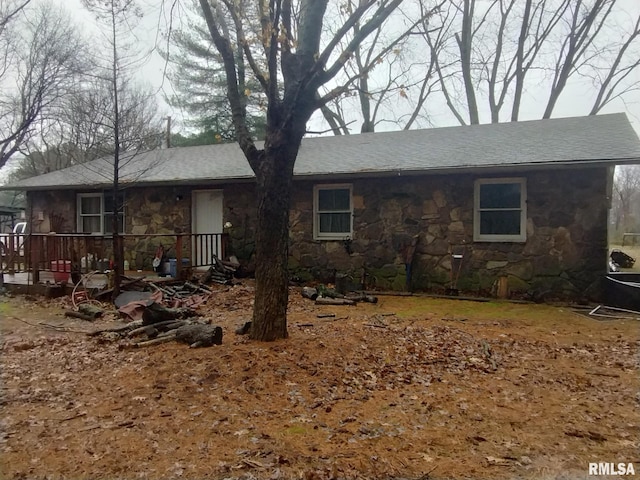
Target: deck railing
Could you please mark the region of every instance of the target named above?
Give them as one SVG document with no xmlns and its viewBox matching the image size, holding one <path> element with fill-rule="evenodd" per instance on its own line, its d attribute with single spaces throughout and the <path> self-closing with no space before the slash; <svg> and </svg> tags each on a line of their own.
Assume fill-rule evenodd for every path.
<svg viewBox="0 0 640 480">
<path fill-rule="evenodd" d="M 23 236 L 23 245 L 17 246 L 13 241 L 2 253 L 2 270 L 8 272 L 31 271 L 34 281 L 38 281 L 40 272 L 84 273 L 97 270 L 103 271 L 113 267 L 113 237 L 109 235 L 79 234 L 75 233 L 49 234 L 34 233 Z M 131 269 L 142 270 L 153 270 L 153 260 L 159 251 L 158 247 L 162 246 L 163 256 L 161 264 L 156 270 L 166 271 L 168 262 L 172 274 L 179 276 L 185 267 L 192 268 L 206 267 L 214 264 L 214 255 L 221 259 L 225 258 L 227 245 L 227 234 L 218 233 L 196 234 L 180 233 L 182 234 L 121 234 L 126 259 Z"/>
</svg>

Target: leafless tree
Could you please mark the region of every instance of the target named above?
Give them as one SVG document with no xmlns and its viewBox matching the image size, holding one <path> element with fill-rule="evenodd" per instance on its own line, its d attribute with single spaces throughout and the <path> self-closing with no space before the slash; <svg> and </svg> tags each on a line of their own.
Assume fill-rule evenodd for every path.
<svg viewBox="0 0 640 480">
<path fill-rule="evenodd" d="M 352 59 L 346 63 L 342 73 L 337 76 L 333 82 L 351 86 L 343 96 L 321 109 L 322 114 L 331 127 L 334 134 L 348 133 L 348 121 L 343 114 L 355 107 L 362 117 L 361 132 L 373 132 L 380 121 L 389 121 L 394 115 L 391 105 L 398 102 L 405 102 L 408 108 L 412 108 L 412 114 L 402 122 L 405 128 L 409 128 L 416 120 L 427 96 L 433 91 L 433 82 L 429 75 L 424 75 L 425 69 L 429 70 L 429 58 L 425 59 L 423 52 L 418 52 L 413 38 L 428 18 L 441 8 L 445 0 L 437 2 L 408 2 L 396 13 L 393 27 L 379 28 L 355 49 Z M 357 2 L 352 1 L 341 4 L 338 13 L 343 23 L 357 7 Z M 419 90 L 418 94 L 411 100 L 407 94 L 408 90 Z M 353 31 L 360 29 L 357 22 Z"/>
<path fill-rule="evenodd" d="M 23 155 L 10 175 L 13 181 L 84 163 L 113 154 L 114 148 L 112 113 L 113 109 L 113 96 L 109 82 L 95 78 L 79 83 L 77 91 L 64 97 L 58 117 L 37 123 L 39 130 L 36 138 L 20 150 Z M 135 84 L 120 91 L 120 143 L 122 151 L 133 152 L 152 149 L 161 145 L 162 128 L 154 93 Z"/>
<path fill-rule="evenodd" d="M 510 120 L 517 121 L 520 117 L 521 106 L 528 90 L 546 88 L 547 92 L 542 100 L 538 97 L 535 101 L 542 106 L 541 118 L 551 117 L 570 80 L 589 79 L 593 86 L 593 106 L 588 113 L 595 114 L 614 99 L 623 98 L 630 92 L 639 88 L 638 74 L 640 62 L 640 18 L 623 11 L 621 0 L 449 0 L 428 17 L 421 32 L 431 57 L 423 78 L 437 77 L 442 97 L 459 124 L 480 124 L 482 111 L 489 112 L 491 122 L 498 122 L 510 110 Z"/>
<path fill-rule="evenodd" d="M 133 68 L 140 65 L 141 58 L 127 38 L 136 24 L 136 20 L 143 15 L 135 0 L 81 0 L 85 7 L 91 12 L 95 14 L 97 19 L 104 26 L 103 37 L 108 48 L 108 52 L 98 66 L 101 72 L 97 77 L 110 83 L 111 97 L 108 128 L 112 135 L 113 145 L 112 193 L 114 205 L 114 213 L 122 212 L 123 206 L 120 197 L 120 181 L 119 183 L 121 154 L 124 150 L 123 141 L 123 126 L 126 121 L 127 114 L 122 101 L 122 93 L 130 81 L 130 76 Z M 124 246 L 120 232 L 118 215 L 114 214 L 112 218 L 112 227 L 114 258 L 114 285 L 113 298 L 118 295 L 124 264 Z"/>
<path fill-rule="evenodd" d="M 360 44 L 379 28 L 399 6 L 403 0 L 362 0 L 330 36 L 326 27 L 328 0 L 273 0 L 261 2 L 200 1 L 200 5 L 215 47 L 223 61 L 230 104 L 238 142 L 256 176 L 258 224 L 256 230 L 256 290 L 251 338 L 266 341 L 287 337 L 286 315 L 288 294 L 288 273 L 287 269 L 289 230 L 288 220 L 294 164 L 307 123 L 314 111 L 348 91 L 352 83 L 335 84 L 329 92 L 319 95 L 319 88 L 332 82 L 352 57 Z M 257 148 L 247 127 L 247 93 L 240 88 L 248 69 L 258 81 L 267 101 L 267 124 L 264 148 Z M 369 65 L 362 73 L 368 72 L 375 65 Z"/>
<path fill-rule="evenodd" d="M 0 167 L 4 166 L 8 160 L 30 139 L 39 120 L 55 117 L 60 100 L 69 92 L 77 77 L 86 67 L 85 44 L 66 14 L 48 3 L 27 8 L 28 1 L 16 2 L 3 2 L 0 7 L 0 82 L 2 86 L 0 93 Z"/>
<path fill-rule="evenodd" d="M 10 23 L 14 21 L 19 14 L 24 10 L 31 1 L 32 0 L 0 0 L 0 37 L 1 37 L 5 29 Z"/>
</svg>

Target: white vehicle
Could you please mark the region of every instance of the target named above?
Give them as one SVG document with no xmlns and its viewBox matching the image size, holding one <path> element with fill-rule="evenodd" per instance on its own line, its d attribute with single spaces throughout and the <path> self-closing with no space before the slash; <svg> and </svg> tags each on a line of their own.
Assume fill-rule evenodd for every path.
<svg viewBox="0 0 640 480">
<path fill-rule="evenodd" d="M 24 245 L 26 238 L 27 222 L 19 222 L 15 224 L 11 233 L 0 234 L 0 254 L 9 256 L 15 253 L 21 256 L 24 254 Z"/>
</svg>

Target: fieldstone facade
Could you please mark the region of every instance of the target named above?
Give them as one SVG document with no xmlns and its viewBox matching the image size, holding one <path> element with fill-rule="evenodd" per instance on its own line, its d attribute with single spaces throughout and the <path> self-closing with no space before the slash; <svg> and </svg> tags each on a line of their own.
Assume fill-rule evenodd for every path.
<svg viewBox="0 0 640 480">
<path fill-rule="evenodd" d="M 349 279 L 353 284 L 372 288 L 439 292 L 454 286 L 462 293 L 489 295 L 500 277 L 506 279 L 512 296 L 521 296 L 565 299 L 598 298 L 601 278 L 606 271 L 607 241 L 608 189 L 611 173 L 605 167 L 520 173 L 476 175 L 471 174 L 404 176 L 339 180 L 352 186 L 353 238 L 341 240 L 313 240 L 313 185 L 335 183 L 331 181 L 295 181 L 291 208 L 290 268 L 292 275 L 306 281 L 335 281 L 336 276 Z M 520 243 L 473 242 L 474 180 L 494 177 L 524 177 L 527 185 L 527 239 Z M 191 187 L 159 187 L 127 190 L 126 233 L 144 234 L 189 232 L 191 227 Z M 229 234 L 228 253 L 236 255 L 250 270 L 253 264 L 255 215 L 254 188 L 252 182 L 224 186 L 224 221 L 233 225 L 224 232 Z M 75 228 L 75 192 L 30 193 L 32 211 L 43 210 L 47 219 L 52 212 L 65 217 L 63 222 L 72 232 Z M 147 268 L 146 261 L 157 245 L 151 238 L 126 253 L 133 268 Z M 411 278 L 407 278 L 407 250 L 415 237 L 417 241 L 411 265 Z M 39 232 L 51 226 L 40 221 Z"/>
<path fill-rule="evenodd" d="M 298 183 L 291 210 L 291 269 L 304 277 L 305 272 L 316 278 L 329 279 L 336 273 L 347 273 L 357 284 L 364 278 L 367 285 L 385 289 L 401 290 L 407 287 L 406 252 L 414 237 L 418 238 L 411 268 L 410 290 L 439 291 L 455 285 L 460 291 L 476 294 L 490 294 L 499 277 L 507 277 L 511 294 L 565 298 L 597 296 L 601 277 L 606 270 L 607 248 L 607 199 L 608 169 L 593 169 L 527 173 L 527 240 L 523 243 L 473 242 L 473 196 L 475 175 L 404 177 L 353 181 L 354 235 L 350 241 L 313 241 L 311 183 Z"/>
<path fill-rule="evenodd" d="M 125 259 L 131 270 L 152 270 L 152 264 L 157 248 L 161 244 L 168 250 L 164 253 L 169 257 L 175 257 L 177 252 L 170 250 L 176 242 L 176 236 L 165 236 L 176 233 L 189 233 L 191 228 L 191 187 L 154 188 L 129 188 L 124 190 L 125 212 L 125 233 L 140 236 L 125 240 Z M 59 191 L 29 192 L 29 211 L 33 233 L 70 233 L 77 232 L 77 194 L 89 192 L 65 190 Z M 184 242 L 182 254 L 183 258 L 190 258 L 189 242 Z M 105 257 L 110 257 L 108 246 L 102 253 Z"/>
</svg>

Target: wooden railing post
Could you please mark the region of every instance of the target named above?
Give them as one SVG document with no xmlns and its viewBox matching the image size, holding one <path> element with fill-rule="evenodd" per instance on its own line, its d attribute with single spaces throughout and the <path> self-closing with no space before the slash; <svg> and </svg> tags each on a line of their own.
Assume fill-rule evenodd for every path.
<svg viewBox="0 0 640 480">
<path fill-rule="evenodd" d="M 178 234 L 176 241 L 176 278 L 181 278 L 182 268 L 182 247 L 183 241 L 182 234 Z"/>
<path fill-rule="evenodd" d="M 228 241 L 229 237 L 228 234 L 224 233 L 220 234 L 221 238 L 221 242 L 220 243 L 221 247 L 220 258 L 222 259 L 226 259 L 227 257 Z"/>
<path fill-rule="evenodd" d="M 31 248 L 31 259 L 32 279 L 32 283 L 36 283 L 39 282 L 39 270 L 38 266 L 40 254 L 42 247 L 40 244 L 43 237 L 32 237 Z"/>
<path fill-rule="evenodd" d="M 9 234 L 8 239 L 7 245 L 9 255 L 7 260 L 8 268 L 8 274 L 14 274 L 15 272 L 16 255 L 14 234 Z"/>
</svg>

